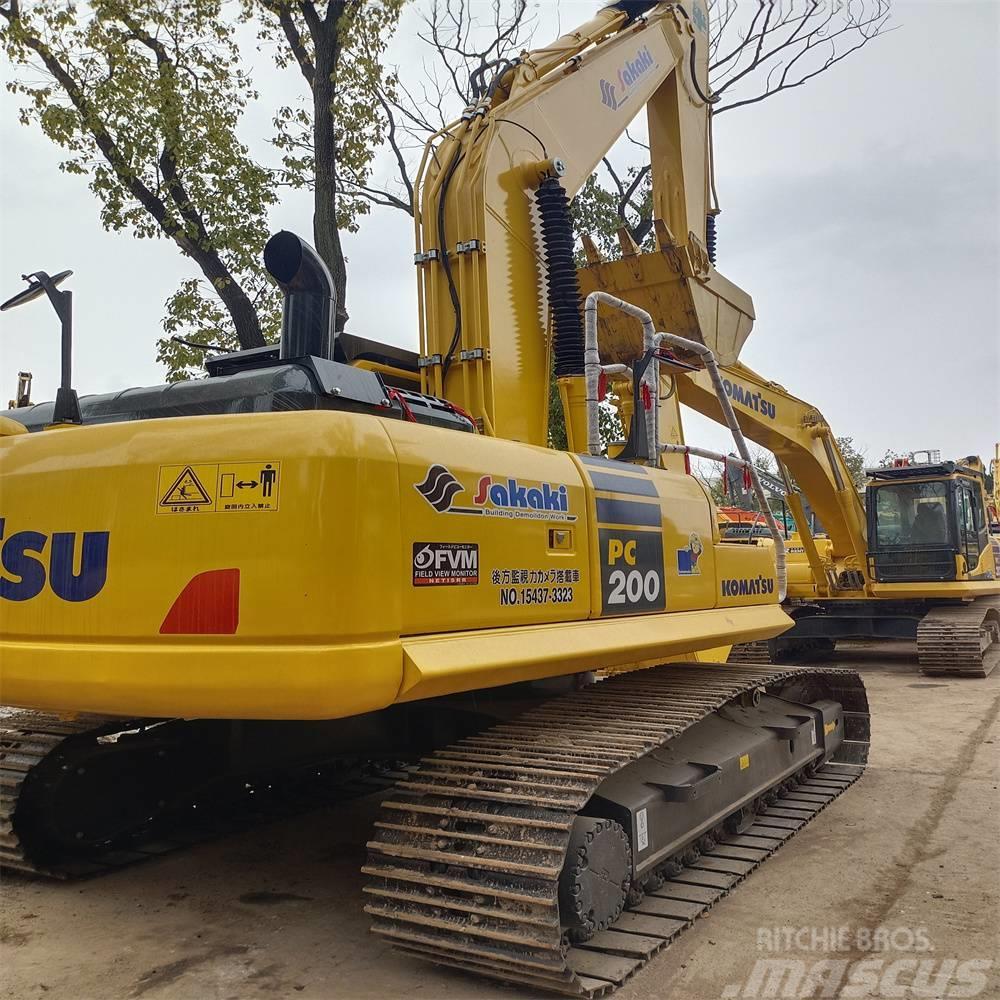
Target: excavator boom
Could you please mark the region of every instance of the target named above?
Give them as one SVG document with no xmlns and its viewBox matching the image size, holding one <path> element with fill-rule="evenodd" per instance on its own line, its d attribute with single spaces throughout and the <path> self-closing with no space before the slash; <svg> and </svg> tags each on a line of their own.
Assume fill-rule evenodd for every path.
<svg viewBox="0 0 1000 1000">
<path fill-rule="evenodd" d="M 646 105 L 653 167 L 653 198 L 660 249 L 628 263 L 611 263 L 594 272 L 595 287 L 626 284 L 615 292 L 651 313 L 659 327 L 709 345 L 726 364 L 735 360 L 753 322 L 751 298 L 713 269 L 705 249 L 710 167 L 707 15 L 700 0 L 690 5 L 622 2 L 605 7 L 592 20 L 548 46 L 525 53 L 484 87 L 479 101 L 428 145 L 417 180 L 416 223 L 422 384 L 424 391 L 450 398 L 474 416 L 484 433 L 542 445 L 547 442 L 548 381 L 553 360 L 560 379 L 583 376 L 583 335 L 572 255 L 573 235 L 566 205 L 638 112 Z M 602 342 L 606 360 L 627 361 L 643 352 L 638 327 L 623 316 L 602 318 Z M 549 336 L 547 306 L 552 306 L 554 328 Z"/>
<path fill-rule="evenodd" d="M 864 591 L 867 560 L 866 513 L 831 428 L 817 408 L 787 392 L 782 386 L 766 379 L 739 362 L 724 369 L 725 389 L 747 437 L 772 452 L 806 497 L 832 541 L 832 563 L 838 568 L 832 580 L 826 568 L 816 561 L 815 547 L 810 545 L 812 533 L 792 490 L 787 498 L 801 536 L 807 546 L 816 585 L 822 593 L 840 590 Z M 677 378 L 677 391 L 681 403 L 719 423 L 724 421 L 707 372 L 694 372 Z"/>
</svg>

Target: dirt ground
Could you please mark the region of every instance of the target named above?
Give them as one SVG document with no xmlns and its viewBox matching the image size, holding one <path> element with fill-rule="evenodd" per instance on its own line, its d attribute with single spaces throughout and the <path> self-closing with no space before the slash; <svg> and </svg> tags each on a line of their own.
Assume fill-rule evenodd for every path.
<svg viewBox="0 0 1000 1000">
<path fill-rule="evenodd" d="M 867 775 L 615 995 L 622 1000 L 673 997 L 694 1000 L 794 996 L 886 997 L 1000 996 L 1000 793 L 1000 670 L 986 680 L 923 678 L 913 665 L 909 646 L 844 648 L 837 660 L 862 668 L 872 704 L 873 750 Z M 83 883 L 55 883 L 7 875 L 0 896 L 0 990 L 12 1000 L 89 1000 L 145 997 L 149 1000 L 223 1000 L 261 997 L 346 998 L 507 998 L 530 995 L 420 964 L 396 955 L 367 931 L 359 871 L 378 801 L 371 798 L 272 825 Z M 761 981 L 761 965 L 778 959 L 821 976 L 814 993 Z M 850 986 L 866 959 L 868 975 Z"/>
</svg>

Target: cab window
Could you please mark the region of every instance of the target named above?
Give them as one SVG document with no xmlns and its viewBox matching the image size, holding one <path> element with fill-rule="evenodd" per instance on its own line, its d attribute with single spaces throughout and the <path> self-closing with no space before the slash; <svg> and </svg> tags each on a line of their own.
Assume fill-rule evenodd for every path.
<svg viewBox="0 0 1000 1000">
<path fill-rule="evenodd" d="M 938 546 L 950 544 L 947 517 L 947 484 L 943 482 L 893 484 L 879 487 L 876 491 L 876 539 L 878 546 Z"/>
</svg>

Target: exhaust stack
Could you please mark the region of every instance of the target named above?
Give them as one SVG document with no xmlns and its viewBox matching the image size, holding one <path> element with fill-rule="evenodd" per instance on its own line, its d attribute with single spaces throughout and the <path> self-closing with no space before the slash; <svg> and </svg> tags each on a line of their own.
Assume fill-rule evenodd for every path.
<svg viewBox="0 0 1000 1000">
<path fill-rule="evenodd" d="M 293 233 L 283 230 L 271 237 L 264 248 L 264 264 L 284 292 L 284 302 L 279 357 L 286 359 L 311 355 L 330 360 L 334 358 L 336 296 L 332 278 L 324 262 L 312 247 Z"/>
</svg>

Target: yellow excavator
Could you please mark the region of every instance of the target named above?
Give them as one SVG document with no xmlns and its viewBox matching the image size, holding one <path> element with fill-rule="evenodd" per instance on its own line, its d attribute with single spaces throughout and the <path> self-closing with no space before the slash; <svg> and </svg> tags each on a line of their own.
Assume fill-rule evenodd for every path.
<svg viewBox="0 0 1000 1000">
<path fill-rule="evenodd" d="M 785 500 L 796 522 L 796 552 L 790 554 L 786 606 L 796 625 L 782 636 L 736 647 L 731 657 L 750 662 L 775 662 L 832 652 L 839 638 L 914 638 L 922 673 L 985 676 L 1000 662 L 1000 578 L 989 532 L 984 464 L 975 456 L 944 462 L 937 453 L 920 453 L 886 467 L 869 469 L 864 501 L 858 493 L 830 427 L 818 409 L 739 363 L 723 369 L 725 392 L 747 437 L 774 453 L 785 488 Z M 680 373 L 675 388 L 680 402 L 717 421 L 726 420 L 706 372 Z M 803 502 L 810 504 L 824 528 L 825 537 L 817 538 Z"/>
<path fill-rule="evenodd" d="M 263 259 L 286 296 L 280 345 L 209 358 L 206 379 L 80 398 L 71 385 L 70 293 L 42 271 L 5 308 L 46 295 L 63 321 L 63 377 L 57 399 L 0 415 L 2 478 L 0 645 L 3 702 L 28 711 L 5 719 L 0 741 L 0 860 L 8 867 L 66 877 L 124 865 L 251 816 L 313 803 L 364 762 L 409 763 L 385 801 L 369 846 L 367 899 L 374 930 L 410 955 L 497 979 L 573 995 L 603 996 L 643 965 L 854 781 L 866 762 L 870 727 L 864 686 L 853 670 L 721 664 L 732 644 L 771 638 L 785 631 L 783 547 L 722 540 L 710 494 L 687 472 L 677 396 L 662 399 L 672 368 L 708 371 L 742 460 L 750 461 L 717 367 L 735 364 L 754 319 L 751 298 L 715 270 L 709 255 L 708 13 L 700 0 L 690 5 L 616 2 L 568 35 L 481 74 L 477 103 L 429 143 L 420 171 L 416 212 L 420 355 L 335 331 L 332 282 L 322 260 L 291 232 L 271 237 Z M 611 266 L 619 280 L 582 303 L 567 202 L 644 104 L 649 120 L 658 249 Z M 608 459 L 597 434 L 601 383 L 624 374 L 632 380 L 630 444 Z M 566 414 L 570 451 L 547 448 L 548 381 L 553 364 Z M 594 682 L 594 672 L 626 663 L 648 667 Z"/>
<path fill-rule="evenodd" d="M 1000 443 L 996 443 L 995 448 L 995 455 L 990 464 L 990 475 L 992 483 L 992 490 L 988 506 L 990 529 L 994 536 L 1000 536 Z"/>
</svg>

